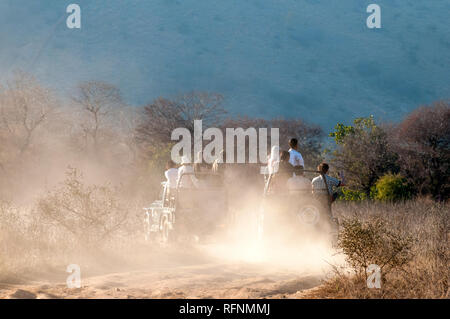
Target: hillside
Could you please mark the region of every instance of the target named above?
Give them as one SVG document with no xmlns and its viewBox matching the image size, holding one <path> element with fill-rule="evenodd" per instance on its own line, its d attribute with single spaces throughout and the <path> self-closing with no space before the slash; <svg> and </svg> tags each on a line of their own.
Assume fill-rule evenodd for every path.
<svg viewBox="0 0 450 319">
<path fill-rule="evenodd" d="M 404 114 L 421 104 L 450 97 L 450 25 L 448 21 L 449 3 L 445 0 L 418 2 L 394 0 L 363 1 L 287 0 L 271 1 L 251 0 L 212 0 L 98 1 L 76 0 L 82 9 L 82 30 L 68 30 L 65 25 L 65 3 L 55 0 L 40 2 L 3 0 L 0 4 L 0 74 L 4 80 L 14 69 L 21 69 L 35 74 L 47 84 L 66 93 L 79 81 L 97 79 L 111 82 L 119 86 L 128 102 L 137 105 L 145 104 L 156 97 L 170 95 L 190 90 L 214 91 L 224 94 L 230 112 L 269 118 L 281 115 L 303 117 L 330 130 L 337 121 L 349 121 L 352 117 L 372 114 L 387 120 L 397 120 Z M 366 27 L 366 8 L 369 3 L 378 3 L 382 9 L 382 29 L 372 30 Z"/>
</svg>

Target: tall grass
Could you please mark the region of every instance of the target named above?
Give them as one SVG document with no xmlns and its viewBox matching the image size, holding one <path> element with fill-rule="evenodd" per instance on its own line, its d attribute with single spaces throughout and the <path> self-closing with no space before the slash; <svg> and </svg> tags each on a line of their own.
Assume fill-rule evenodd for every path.
<svg viewBox="0 0 450 319">
<path fill-rule="evenodd" d="M 450 204 L 438 203 L 425 199 L 416 199 L 418 200 L 395 203 L 365 202 L 339 202 L 334 208 L 334 213 L 341 220 L 357 220 L 371 226 L 381 219 L 385 222 L 387 231 L 394 233 L 398 236 L 398 242 L 405 243 L 405 239 L 411 238 L 412 247 L 406 247 L 410 255 L 407 263 L 382 272 L 382 281 L 381 288 L 368 288 L 365 276 L 359 276 L 355 266 L 345 265 L 335 265 L 335 276 L 314 292 L 312 297 L 329 298 L 449 298 L 449 267 L 450 247 L 449 243 L 450 229 Z M 346 231 L 341 229 L 341 233 Z"/>
<path fill-rule="evenodd" d="M 37 201 L 35 207 L 19 208 L 7 203 L 0 202 L 0 281 L 19 275 L 26 271 L 39 269 L 45 266 L 67 265 L 89 253 L 93 260 L 101 261 L 107 252 L 122 254 L 134 245 L 139 245 L 143 237 L 139 205 L 132 205 L 120 198 L 120 190 L 114 190 L 105 186 L 86 186 L 78 175 L 69 173 L 67 181 Z M 399 251 L 408 253 L 402 261 L 389 269 L 383 269 L 381 289 L 367 288 L 366 277 L 362 276 L 349 265 L 335 265 L 335 277 L 328 280 L 311 294 L 310 297 L 325 298 L 449 298 L 449 263 L 450 205 L 423 199 L 417 200 L 393 203 L 365 201 L 359 202 L 337 202 L 334 208 L 334 214 L 341 220 L 357 220 L 363 225 L 369 225 L 383 219 L 383 228 L 374 228 L 375 232 L 384 229 L 395 236 L 389 237 L 392 243 L 411 242 L 411 246 Z M 396 246 L 390 244 L 381 252 L 389 254 L 389 249 Z M 384 234 L 378 234 L 373 238 L 382 238 Z M 371 258 L 376 262 L 377 255 L 373 254 Z"/>
</svg>

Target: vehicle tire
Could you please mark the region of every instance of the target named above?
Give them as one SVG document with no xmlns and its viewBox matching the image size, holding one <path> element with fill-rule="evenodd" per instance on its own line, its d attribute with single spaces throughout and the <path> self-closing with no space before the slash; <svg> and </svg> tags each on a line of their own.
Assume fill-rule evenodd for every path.
<svg viewBox="0 0 450 319">
<path fill-rule="evenodd" d="M 305 200 L 300 203 L 296 211 L 296 216 L 297 220 L 302 226 L 317 229 L 322 228 L 323 224 L 328 224 L 329 217 L 326 209 L 323 204 L 319 201 L 314 199 L 308 199 L 310 200 Z"/>
</svg>

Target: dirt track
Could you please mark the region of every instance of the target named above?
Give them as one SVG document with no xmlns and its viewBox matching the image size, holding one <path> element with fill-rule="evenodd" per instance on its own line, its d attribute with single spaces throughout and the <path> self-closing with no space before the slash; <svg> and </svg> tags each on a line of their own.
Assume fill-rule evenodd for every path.
<svg viewBox="0 0 450 319">
<path fill-rule="evenodd" d="M 153 254 L 152 261 L 147 261 L 145 266 L 135 267 L 131 270 L 127 262 L 113 270 L 84 269 L 82 265 L 82 287 L 70 289 L 66 286 L 66 279 L 68 275 L 63 269 L 49 269 L 38 275 L 30 275 L 20 283 L 0 283 L 0 298 L 301 298 L 305 296 L 305 291 L 319 285 L 325 274 L 323 269 L 314 264 L 310 263 L 311 256 L 305 256 L 305 260 L 309 260 L 308 266 L 298 264 L 285 265 L 267 260 L 243 260 L 242 256 L 237 256 L 233 259 L 223 260 L 207 252 L 212 250 L 216 252 L 228 248 L 206 247 L 201 255 L 196 251 L 166 251 Z M 278 255 L 277 262 L 282 259 Z M 314 271 L 309 270 L 313 267 Z"/>
<path fill-rule="evenodd" d="M 150 298 L 272 298 L 301 297 L 303 290 L 317 286 L 320 282 L 320 277 L 306 274 L 302 275 L 286 271 L 272 271 L 249 265 L 228 265 L 212 264 L 208 265 L 183 267 L 164 272 L 133 272 L 115 273 L 87 278 L 82 281 L 82 289 L 68 289 L 65 283 L 39 282 L 26 285 L 1 285 L 0 298 Z"/>
</svg>

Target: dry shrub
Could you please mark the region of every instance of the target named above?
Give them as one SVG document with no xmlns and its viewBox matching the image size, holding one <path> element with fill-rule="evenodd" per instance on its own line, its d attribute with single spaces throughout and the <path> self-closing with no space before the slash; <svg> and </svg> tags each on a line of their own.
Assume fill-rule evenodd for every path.
<svg viewBox="0 0 450 319">
<path fill-rule="evenodd" d="M 141 210 L 131 201 L 124 199 L 119 188 L 113 188 L 109 186 L 88 185 L 84 184 L 81 174 L 75 169 L 69 169 L 65 180 L 62 184 L 39 199 L 35 206 L 27 208 L 14 206 L 0 201 L 0 273 L 3 278 L 9 278 L 13 275 L 23 274 L 30 271 L 39 271 L 48 266 L 66 265 L 72 261 L 76 260 L 85 264 L 98 264 L 110 257 L 119 256 L 130 249 L 131 245 L 135 245 L 143 235 L 139 231 L 142 227 L 139 214 Z"/>
<path fill-rule="evenodd" d="M 342 219 L 358 219 L 347 224 L 347 234 L 341 240 L 341 245 L 346 246 L 347 258 L 355 261 L 353 265 L 368 265 L 373 261 L 381 267 L 382 260 L 394 261 L 395 268 L 391 266 L 382 270 L 382 280 L 381 289 L 367 288 L 366 277 L 355 275 L 355 271 L 349 271 L 349 267 L 334 266 L 335 276 L 323 284 L 311 297 L 330 298 L 449 298 L 449 273 L 448 269 L 450 252 L 449 245 L 449 236 L 450 232 L 449 221 L 449 204 L 435 202 L 424 199 L 397 203 L 382 203 L 370 202 L 338 203 L 335 208 L 334 213 Z M 369 247 L 375 247 L 374 251 L 368 251 L 362 244 L 367 241 Z M 361 263 L 359 257 L 365 253 L 368 260 Z M 381 224 L 377 224 L 381 217 L 385 222 Z M 386 259 L 388 255 L 397 256 L 392 259 Z M 354 238 L 355 243 L 347 242 L 350 238 Z M 380 245 L 384 249 L 377 249 Z"/>
<path fill-rule="evenodd" d="M 53 229 L 62 236 L 58 239 L 62 241 L 69 241 L 75 244 L 88 248 L 96 247 L 101 248 L 108 244 L 113 239 L 120 236 L 126 229 L 128 216 L 130 207 L 120 200 L 119 190 L 108 186 L 88 185 L 84 184 L 81 174 L 75 169 L 69 169 L 65 180 L 60 187 L 50 192 L 44 197 L 39 200 L 37 207 L 38 214 L 44 218 L 49 229 Z"/>
<path fill-rule="evenodd" d="M 384 274 L 393 269 L 403 267 L 411 258 L 411 252 L 412 240 L 411 236 L 403 236 L 389 229 L 385 221 L 380 218 L 364 222 L 354 218 L 352 219 L 344 220 L 339 235 L 338 247 L 341 248 L 346 257 L 347 261 L 358 276 L 364 274 L 364 277 L 367 281 L 367 269 L 371 264 L 375 264 L 379 266 Z"/>
</svg>

